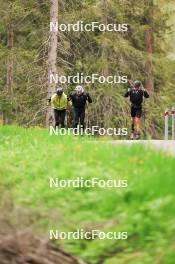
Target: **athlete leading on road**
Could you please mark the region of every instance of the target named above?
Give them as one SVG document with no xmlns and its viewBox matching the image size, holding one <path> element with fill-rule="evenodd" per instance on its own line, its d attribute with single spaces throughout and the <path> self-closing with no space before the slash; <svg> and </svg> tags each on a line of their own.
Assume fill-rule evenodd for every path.
<svg viewBox="0 0 175 264">
<path fill-rule="evenodd" d="M 135 81 L 133 87 L 134 88 L 129 88 L 127 92 L 125 93 L 124 97 L 130 97 L 131 107 L 132 128 L 131 139 L 140 139 L 140 131 L 142 112 L 142 107 L 143 99 L 145 98 L 149 98 L 149 95 L 146 89 L 143 88 L 141 81 Z"/>
</svg>

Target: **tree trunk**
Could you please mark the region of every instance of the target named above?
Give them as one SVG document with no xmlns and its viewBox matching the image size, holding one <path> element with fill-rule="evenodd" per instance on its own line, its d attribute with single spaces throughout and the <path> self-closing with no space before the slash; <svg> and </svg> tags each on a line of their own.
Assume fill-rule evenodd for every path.
<svg viewBox="0 0 175 264">
<path fill-rule="evenodd" d="M 103 116 L 103 121 L 102 126 L 104 126 L 109 127 L 110 125 L 109 121 L 110 119 L 112 103 L 112 99 L 111 95 L 108 91 L 106 92 L 105 92 L 102 98 L 102 108 L 101 110 L 104 115 Z M 106 32 L 103 32 L 103 36 L 104 38 L 101 46 L 102 50 L 101 56 L 102 58 L 103 67 L 102 71 L 102 75 L 106 77 L 109 75 L 109 63 L 110 65 L 109 58 L 109 54 L 107 40 L 106 42 L 107 38 Z M 102 25 L 103 23 L 106 27 L 108 23 L 108 6 L 109 4 L 107 0 L 102 0 L 101 3 Z"/>
<path fill-rule="evenodd" d="M 12 103 L 13 91 L 13 71 L 14 65 L 13 56 L 14 38 L 13 24 L 12 23 L 9 23 L 8 27 L 7 25 L 7 45 L 8 51 L 7 66 L 7 70 L 6 87 L 6 92 L 8 100 L 10 104 Z M 3 122 L 4 124 L 8 124 L 11 123 L 10 117 L 8 116 L 6 112 L 4 113 L 3 114 Z"/>
<path fill-rule="evenodd" d="M 51 74 L 56 75 L 57 71 L 56 63 L 57 57 L 58 36 L 58 31 L 51 31 L 50 34 L 49 42 L 48 61 L 48 86 L 47 97 L 49 98 L 54 93 L 56 85 L 55 83 L 50 83 L 50 76 Z M 50 11 L 50 22 L 57 23 L 58 23 L 58 0 L 50 0 L 50 6 L 51 4 Z M 52 110 L 50 104 L 47 109 L 46 118 L 46 127 L 48 127 L 51 123 L 53 119 Z"/>
<path fill-rule="evenodd" d="M 153 2 L 152 0 L 148 0 L 144 2 L 146 3 L 148 9 L 148 13 L 145 15 L 147 16 L 146 19 L 148 26 L 148 27 L 145 32 L 145 42 L 147 57 L 145 65 L 146 81 L 146 89 L 150 92 L 148 93 L 153 94 L 154 92 L 154 82 L 153 63 L 152 59 L 153 55 Z"/>
<path fill-rule="evenodd" d="M 108 53 L 106 45 L 106 39 L 102 44 L 102 56 L 103 68 L 102 73 L 106 78 L 108 75 Z M 107 19 L 107 2 L 106 0 L 102 0 L 101 4 L 102 14 L 103 18 L 102 16 L 102 22 L 106 27 L 108 22 Z M 106 34 L 104 31 L 103 33 L 104 37 Z M 104 64 L 105 61 L 105 66 Z"/>
</svg>

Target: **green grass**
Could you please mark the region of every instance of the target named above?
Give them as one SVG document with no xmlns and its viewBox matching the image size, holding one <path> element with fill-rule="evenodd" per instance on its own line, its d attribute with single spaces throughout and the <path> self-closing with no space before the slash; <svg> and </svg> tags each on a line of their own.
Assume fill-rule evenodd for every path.
<svg viewBox="0 0 175 264">
<path fill-rule="evenodd" d="M 68 136 L 70 137 L 50 136 L 47 130 L 36 128 L 27 129 L 11 126 L 0 126 L 0 188 L 2 195 L 0 204 L 3 208 L 8 204 L 7 199 L 13 200 L 14 211 L 20 208 L 21 221 L 25 221 L 21 215 L 25 211 L 32 212 L 32 219 L 36 232 L 41 232 L 48 236 L 50 228 L 68 231 L 74 231 L 80 228 L 86 230 L 99 229 L 105 231 L 128 231 L 129 237 L 127 241 L 86 240 L 80 241 L 62 241 L 56 242 L 67 251 L 84 259 L 89 263 L 94 264 L 100 263 L 109 264 L 115 264 L 132 263 L 136 264 L 147 263 L 161 263 L 170 264 L 175 262 L 175 220 L 175 159 L 168 155 L 147 149 L 140 145 L 132 146 L 114 146 L 106 141 L 86 140 L 88 138 Z M 49 177 L 64 179 L 74 179 L 81 177 L 88 179 L 92 178 L 113 179 L 128 179 L 129 188 L 121 190 L 92 188 L 52 190 L 49 187 Z M 18 224 L 24 227 L 30 224 L 26 222 Z"/>
</svg>

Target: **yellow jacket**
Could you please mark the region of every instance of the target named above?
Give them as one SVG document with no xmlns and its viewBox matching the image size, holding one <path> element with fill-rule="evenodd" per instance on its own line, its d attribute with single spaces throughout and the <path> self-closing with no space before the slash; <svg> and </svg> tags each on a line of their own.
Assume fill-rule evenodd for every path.
<svg viewBox="0 0 175 264">
<path fill-rule="evenodd" d="M 62 110 L 67 109 L 67 108 L 69 104 L 68 100 L 67 95 L 63 93 L 60 97 L 56 94 L 54 94 L 51 98 L 51 105 L 53 109 Z"/>
</svg>

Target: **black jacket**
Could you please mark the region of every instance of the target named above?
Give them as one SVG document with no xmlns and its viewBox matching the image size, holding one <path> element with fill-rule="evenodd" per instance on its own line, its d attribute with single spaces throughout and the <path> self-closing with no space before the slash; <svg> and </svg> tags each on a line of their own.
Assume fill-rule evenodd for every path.
<svg viewBox="0 0 175 264">
<path fill-rule="evenodd" d="M 140 90 L 131 89 L 131 90 L 126 92 L 124 96 L 125 97 L 130 97 L 130 99 L 132 106 L 139 107 L 141 107 L 143 102 L 143 98 L 146 97 L 144 98 L 149 98 L 149 95 L 147 91 L 146 90 L 138 89 Z"/>
<path fill-rule="evenodd" d="M 86 102 L 92 103 L 92 100 L 89 94 L 90 93 L 83 92 L 85 93 L 83 93 L 79 96 L 75 93 L 77 92 L 74 92 L 69 95 L 69 100 L 71 100 L 74 108 L 83 109 L 85 108 L 86 104 Z"/>
</svg>

